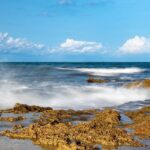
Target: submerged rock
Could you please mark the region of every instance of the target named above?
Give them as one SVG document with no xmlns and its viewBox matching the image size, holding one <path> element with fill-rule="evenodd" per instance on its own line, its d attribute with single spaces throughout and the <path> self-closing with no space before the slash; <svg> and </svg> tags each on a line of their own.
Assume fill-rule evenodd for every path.
<svg viewBox="0 0 150 150">
<path fill-rule="evenodd" d="M 88 83 L 105 83 L 109 81 L 102 79 L 98 79 L 91 77 L 90 76 L 87 80 Z"/>
<path fill-rule="evenodd" d="M 12 122 L 25 120 L 26 119 L 22 116 L 17 116 L 19 117 L 0 117 L 0 121 Z"/>
<path fill-rule="evenodd" d="M 131 112 L 126 112 L 125 114 L 129 117 L 134 121 L 133 124 L 127 126 L 130 128 L 134 129 L 134 134 L 140 137 L 141 138 L 148 139 L 146 138 L 150 139 L 150 106 L 147 106 L 139 110 Z"/>
<path fill-rule="evenodd" d="M 143 80 L 137 81 L 126 84 L 125 87 L 130 88 L 150 88 L 150 79 L 145 79 Z"/>
<path fill-rule="evenodd" d="M 101 112 L 96 112 L 96 114 L 95 118 L 85 123 L 79 124 L 74 126 L 69 122 L 64 122 L 64 119 L 72 118 L 70 117 L 74 114 L 79 113 L 77 110 L 77 112 L 72 110 L 65 111 L 63 110 L 50 110 L 43 112 L 38 122 L 32 124 L 25 128 L 22 128 L 16 131 L 8 131 L 8 130 L 1 132 L 1 135 L 6 136 L 13 138 L 22 138 L 34 140 L 32 141 L 36 144 L 37 144 L 45 146 L 55 146 L 57 150 L 78 150 L 76 149 L 83 150 L 94 150 L 96 145 L 100 144 L 107 149 L 124 145 L 141 146 L 141 144 L 133 139 L 131 135 L 127 135 L 129 134 L 123 129 L 118 127 L 120 124 L 120 115 L 117 111 L 110 109 L 106 109 Z M 81 111 L 80 114 L 86 113 Z"/>
</svg>

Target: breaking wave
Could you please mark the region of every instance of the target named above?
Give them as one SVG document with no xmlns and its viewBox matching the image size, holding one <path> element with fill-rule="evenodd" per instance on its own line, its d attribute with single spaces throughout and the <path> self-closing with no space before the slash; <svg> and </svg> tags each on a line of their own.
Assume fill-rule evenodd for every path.
<svg viewBox="0 0 150 150">
<path fill-rule="evenodd" d="M 0 84 L 0 106 L 4 108 L 12 107 L 15 103 L 19 102 L 20 103 L 24 103 L 32 105 L 48 106 L 58 109 L 56 108 L 61 108 L 68 109 L 66 108 L 80 109 L 95 108 L 99 108 L 109 106 L 115 106 L 126 103 L 132 101 L 136 101 L 138 100 L 143 101 L 147 99 L 150 99 L 150 92 L 149 90 L 141 89 L 127 89 L 123 87 L 104 86 L 94 85 L 85 86 L 63 85 L 58 85 L 52 88 L 51 88 L 46 85 L 46 87 L 43 87 L 44 84 L 36 88 L 37 87 L 29 87 L 26 85 L 22 85 L 16 82 L 8 81 L 3 81 L 3 84 Z"/>
<path fill-rule="evenodd" d="M 101 76 L 113 76 L 121 74 L 131 74 L 140 73 L 145 71 L 147 70 L 139 68 L 133 67 L 131 68 L 57 68 L 59 69 L 68 70 L 72 70 L 84 73 L 87 73 L 92 75 Z"/>
</svg>

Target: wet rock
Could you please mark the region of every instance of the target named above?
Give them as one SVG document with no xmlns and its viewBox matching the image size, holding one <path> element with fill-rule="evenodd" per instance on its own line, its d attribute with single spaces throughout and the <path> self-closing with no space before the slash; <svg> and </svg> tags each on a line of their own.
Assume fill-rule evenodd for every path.
<svg viewBox="0 0 150 150">
<path fill-rule="evenodd" d="M 150 79 L 145 79 L 143 80 L 137 81 L 126 84 L 125 87 L 130 88 L 150 88 Z"/>
<path fill-rule="evenodd" d="M 131 112 L 130 111 L 125 113 L 128 117 L 129 117 L 134 121 L 133 124 L 127 126 L 130 128 L 134 129 L 134 134 L 140 137 L 141 138 L 146 139 L 148 138 L 149 140 L 150 136 L 150 106 L 146 106 L 148 107 L 145 107 L 139 110 Z"/>
<path fill-rule="evenodd" d="M 50 110 L 46 111 L 42 113 L 41 117 L 37 123 L 32 124 L 25 128 L 20 128 L 19 130 L 15 131 L 8 131 L 8 130 L 1 132 L 1 135 L 6 136 L 13 138 L 22 138 L 34 140 L 32 141 L 36 144 L 37 144 L 45 146 L 55 146 L 57 150 L 63 150 L 61 149 L 70 150 L 94 150 L 96 144 L 100 144 L 104 147 L 117 147 L 123 145 L 141 146 L 141 144 L 133 139 L 131 135 L 127 135 L 129 134 L 123 129 L 118 127 L 120 123 L 120 115 L 117 111 L 110 109 L 106 109 L 101 112 L 96 112 L 96 114 L 95 118 L 90 121 L 88 121 L 85 123 L 74 126 L 69 122 L 68 123 L 64 122 L 63 123 L 63 119 L 70 118 L 72 114 L 76 113 L 74 111 Z"/>
<path fill-rule="evenodd" d="M 25 120 L 26 119 L 22 116 L 17 116 L 19 117 L 0 117 L 0 121 L 12 122 Z"/>
<path fill-rule="evenodd" d="M 17 124 L 13 126 L 13 130 L 18 130 L 23 128 L 25 127 L 21 124 Z"/>
<path fill-rule="evenodd" d="M 134 111 L 129 111 L 125 112 L 125 116 L 126 115 L 130 118 L 135 122 L 139 122 L 146 119 L 146 120 L 150 120 L 148 119 L 150 115 L 150 106 L 145 106 L 147 107 L 144 107 L 138 110 Z"/>
<path fill-rule="evenodd" d="M 113 147 L 123 145 L 131 145 L 138 146 L 139 144 L 139 143 L 133 140 L 131 136 L 128 135 L 126 131 L 125 131 L 121 129 L 116 126 L 120 124 L 120 116 L 118 112 L 108 109 L 105 110 L 101 112 L 96 115 L 95 119 L 94 119 L 88 123 L 83 124 L 75 126 L 73 129 L 74 133 L 73 131 L 74 138 L 84 142 L 84 143 L 89 144 L 87 143 L 94 144 L 100 144 L 104 147 L 108 147 L 106 146 Z"/>
<path fill-rule="evenodd" d="M 19 114 L 33 112 L 42 112 L 46 110 L 52 110 L 52 108 L 50 107 L 42 107 L 33 105 L 31 106 L 24 104 L 16 103 L 14 107 L 15 108 L 5 110 L 1 110 L 1 112 L 6 113 L 12 113 Z"/>
<path fill-rule="evenodd" d="M 46 110 L 48 111 L 44 111 L 40 117 L 40 120 L 39 118 L 38 122 L 40 125 L 51 124 L 53 125 L 63 122 L 63 119 L 67 119 L 71 118 L 71 114 L 67 113 L 67 111 L 63 110 Z"/>
<path fill-rule="evenodd" d="M 109 81 L 102 79 L 98 79 L 91 77 L 89 77 L 87 81 L 89 83 L 105 83 Z"/>
<path fill-rule="evenodd" d="M 46 107 L 34 106 L 36 105 L 30 106 L 25 104 L 21 104 L 17 103 L 14 107 L 13 109 L 14 113 L 22 113 L 35 112 L 42 112 L 46 110 L 52 110 L 52 108 L 50 107 Z"/>
<path fill-rule="evenodd" d="M 84 121 L 88 120 L 89 115 L 93 115 L 97 113 L 100 110 L 95 109 L 91 110 L 81 110 L 77 111 L 73 110 L 69 109 L 71 110 L 50 110 L 44 111 L 40 117 L 40 120 L 39 118 L 38 123 L 40 123 L 42 125 L 47 124 L 49 123 L 54 125 L 55 124 L 60 123 L 69 122 L 77 120 L 80 121 Z"/>
</svg>

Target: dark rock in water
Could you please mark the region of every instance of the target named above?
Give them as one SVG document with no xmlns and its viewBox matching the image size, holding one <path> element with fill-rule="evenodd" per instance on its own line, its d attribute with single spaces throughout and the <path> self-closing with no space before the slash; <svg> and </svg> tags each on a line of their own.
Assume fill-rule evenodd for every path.
<svg viewBox="0 0 150 150">
<path fill-rule="evenodd" d="M 137 81 L 126 84 L 125 87 L 130 88 L 150 88 L 150 79 L 145 79 L 143 80 Z"/>
<path fill-rule="evenodd" d="M 105 83 L 109 81 L 102 79 L 97 79 L 92 77 L 88 77 L 90 78 L 86 81 L 89 83 Z"/>
<path fill-rule="evenodd" d="M 16 103 L 14 107 L 15 108 L 4 110 L 2 110 L 0 111 L 6 113 L 4 112 L 10 113 L 11 112 L 12 113 L 19 114 L 33 112 L 42 112 L 46 110 L 52 110 L 52 108 L 50 107 L 42 107 L 33 105 L 31 106 L 24 104 Z"/>
<path fill-rule="evenodd" d="M 17 116 L 19 117 L 0 117 L 0 121 L 12 122 L 25 120 L 25 118 L 21 116 Z"/>
<path fill-rule="evenodd" d="M 39 120 L 39 122 L 35 123 L 32 124 L 25 128 L 22 128 L 16 131 L 11 131 L 7 130 L 0 133 L 1 135 L 19 139 L 20 138 L 30 139 L 34 141 L 35 144 L 38 144 L 44 146 L 55 146 L 57 150 L 92 150 L 96 149 L 95 145 L 97 144 L 101 144 L 104 149 L 109 149 L 113 147 L 117 147 L 122 145 L 126 145 L 141 146 L 141 144 L 133 139 L 132 136 L 127 133 L 123 128 L 119 128 L 120 122 L 120 115 L 117 111 L 110 109 L 106 109 L 101 112 L 96 112 L 96 114 L 95 118 L 85 123 L 74 126 L 70 123 L 63 122 L 63 119 L 69 118 L 71 117 L 71 113 L 72 111 L 75 115 L 75 111 L 49 110 L 44 112 Z M 41 122 L 45 122 L 45 123 L 42 124 Z M 45 120 L 46 117 L 46 121 Z"/>
</svg>

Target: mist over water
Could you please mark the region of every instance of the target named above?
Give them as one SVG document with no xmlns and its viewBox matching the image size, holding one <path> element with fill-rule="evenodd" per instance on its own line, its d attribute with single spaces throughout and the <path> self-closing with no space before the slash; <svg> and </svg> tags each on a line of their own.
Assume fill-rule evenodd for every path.
<svg viewBox="0 0 150 150">
<path fill-rule="evenodd" d="M 150 99 L 150 91 L 145 89 L 128 89 L 123 86 L 125 83 L 139 79 L 150 78 L 150 64 L 116 64 L 88 63 L 90 64 L 84 63 L 79 64 L 71 63 L 40 63 L 36 64 L 28 63 L 22 63 L 18 64 L 14 63 L 7 64 L 0 64 L 0 107 L 5 108 L 12 107 L 16 102 L 34 105 L 48 106 L 56 108 L 56 109 L 61 108 L 66 109 L 71 108 L 76 109 L 99 108 L 107 106 L 116 106 L 130 102 L 140 102 Z M 103 84 L 91 84 L 86 82 L 88 75 L 98 76 L 102 79 L 106 79 L 110 82 Z"/>
</svg>

